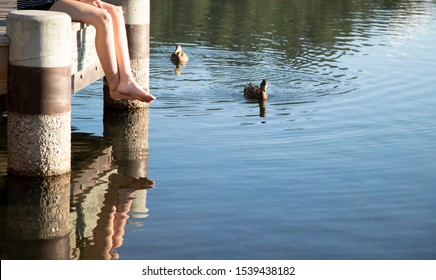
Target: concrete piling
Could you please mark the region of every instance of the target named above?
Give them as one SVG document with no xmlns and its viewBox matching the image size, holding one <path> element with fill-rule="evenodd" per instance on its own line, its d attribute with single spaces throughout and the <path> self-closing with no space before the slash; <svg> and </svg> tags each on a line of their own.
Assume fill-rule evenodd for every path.
<svg viewBox="0 0 436 280">
<path fill-rule="evenodd" d="M 9 62 L 8 126 L 8 174 L 31 176 L 49 176 L 62 174 L 70 172 L 71 166 L 71 124 L 71 19 L 67 14 L 47 11 L 13 11 L 7 15 L 7 34 L 10 39 Z"/>
<path fill-rule="evenodd" d="M 48 11 L 28 10 L 24 11 L 13 11 L 8 14 L 6 24 L 9 41 L 8 80 L 8 174 L 31 176 L 50 176 L 71 172 L 71 98 L 72 90 L 71 73 L 72 69 L 71 64 L 72 59 L 71 50 L 71 19 L 67 14 Z M 124 12 L 131 65 L 135 79 L 145 88 L 149 88 L 149 46 L 150 24 L 150 0 L 107 0 L 113 4 L 122 6 Z M 121 100 L 114 101 L 110 98 L 108 87 L 105 85 L 105 108 L 116 108 L 129 111 L 132 109 L 149 108 L 146 102 Z"/>
</svg>

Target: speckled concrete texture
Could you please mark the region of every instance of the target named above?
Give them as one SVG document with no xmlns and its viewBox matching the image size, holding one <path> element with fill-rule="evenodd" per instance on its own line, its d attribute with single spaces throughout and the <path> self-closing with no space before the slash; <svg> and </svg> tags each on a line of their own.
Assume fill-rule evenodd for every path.
<svg viewBox="0 0 436 280">
<path fill-rule="evenodd" d="M 144 87 L 147 88 L 149 87 L 149 58 L 145 58 L 147 59 L 131 59 L 131 66 L 134 77 L 139 84 Z"/>
<path fill-rule="evenodd" d="M 10 112 L 8 116 L 8 173 L 12 174 L 28 176 L 50 176 L 62 174 L 70 172 L 71 168 L 71 112 L 52 115 L 27 115 Z"/>
</svg>

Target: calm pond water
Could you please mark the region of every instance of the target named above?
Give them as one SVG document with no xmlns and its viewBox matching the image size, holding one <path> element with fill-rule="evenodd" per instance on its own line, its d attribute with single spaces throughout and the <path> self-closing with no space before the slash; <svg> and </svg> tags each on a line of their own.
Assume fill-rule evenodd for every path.
<svg viewBox="0 0 436 280">
<path fill-rule="evenodd" d="M 6 177 L 5 119 L 1 125 L 0 154 L 1 188 L 1 259 L 56 259 L 294 259 L 436 259 L 436 253 L 436 62 L 436 1 L 390 0 L 274 0 L 268 1 L 152 0 L 150 87 L 159 100 L 152 103 L 149 110 L 128 114 L 103 112 L 101 81 L 73 96 L 73 170 L 71 177 L 34 181 Z M 263 78 L 268 80 L 269 100 L 263 104 L 243 98 L 242 90 L 247 82 L 259 83 Z M 190 62 L 178 69 L 168 59 L 176 44 L 181 44 L 190 57 Z"/>
</svg>

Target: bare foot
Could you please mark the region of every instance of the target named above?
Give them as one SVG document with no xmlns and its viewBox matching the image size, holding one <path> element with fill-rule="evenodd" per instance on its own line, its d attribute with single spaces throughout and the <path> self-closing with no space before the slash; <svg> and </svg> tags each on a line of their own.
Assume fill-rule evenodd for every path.
<svg viewBox="0 0 436 280">
<path fill-rule="evenodd" d="M 150 94 L 147 89 L 142 88 L 140 85 L 135 82 L 127 81 L 129 82 L 121 82 L 118 86 L 117 91 L 121 96 L 125 96 L 124 100 L 125 99 L 130 99 L 130 100 L 134 99 L 149 103 L 156 99 L 153 95 Z"/>
<path fill-rule="evenodd" d="M 121 94 L 117 91 L 112 91 L 111 89 L 110 93 L 110 97 L 114 100 L 135 100 L 137 99 L 130 96 L 122 94 Z"/>
</svg>

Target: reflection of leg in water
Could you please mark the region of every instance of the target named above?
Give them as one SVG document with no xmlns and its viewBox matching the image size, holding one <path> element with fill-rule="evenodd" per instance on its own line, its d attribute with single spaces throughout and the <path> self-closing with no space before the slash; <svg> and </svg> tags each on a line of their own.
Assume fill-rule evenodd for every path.
<svg viewBox="0 0 436 280">
<path fill-rule="evenodd" d="M 93 231 L 94 242 L 95 244 L 94 252 L 96 255 L 92 258 L 99 259 L 111 259 L 112 257 L 110 253 L 113 246 L 112 243 L 112 237 L 114 234 L 114 223 L 116 208 L 114 205 L 106 205 L 106 203 L 99 215 L 99 219 L 96 227 Z"/>
<path fill-rule="evenodd" d="M 135 178 L 124 176 L 120 174 L 111 174 L 109 178 L 110 182 L 110 187 L 116 187 L 118 191 L 118 200 L 116 208 L 117 210 L 115 214 L 114 226 L 113 247 L 111 253 L 113 258 L 119 258 L 118 254 L 115 250 L 121 246 L 123 242 L 123 237 L 125 232 L 125 228 L 133 200 L 135 199 L 135 192 L 142 189 L 153 188 L 154 186 L 154 182 L 146 178 Z"/>
<path fill-rule="evenodd" d="M 137 178 L 127 177 L 120 174 L 111 174 L 109 177 L 109 187 L 105 197 L 104 205 L 101 209 L 96 227 L 93 231 L 94 243 L 93 248 L 87 248 L 92 254 L 86 258 L 99 259 L 119 259 L 120 257 L 117 251 L 122 245 L 125 232 L 125 227 L 127 223 L 136 191 L 154 187 L 154 182 L 146 178 Z"/>
<path fill-rule="evenodd" d="M 121 247 L 123 243 L 125 231 L 125 227 L 129 218 L 133 218 L 131 213 L 138 210 L 138 205 L 144 205 L 142 209 L 146 209 L 145 204 L 146 190 L 155 186 L 155 182 L 148 179 L 148 108 L 145 109 L 123 112 L 105 110 L 104 119 L 104 137 L 108 144 L 112 146 L 112 162 L 117 168 L 117 172 L 110 174 L 109 179 L 108 192 L 104 204 L 111 203 L 116 209 L 113 219 L 113 232 L 110 254 L 112 258 L 119 258 L 117 249 Z M 136 192 L 138 192 L 138 198 L 136 198 Z"/>
<path fill-rule="evenodd" d="M 111 182 L 110 185 L 116 186 L 120 188 L 129 188 L 135 190 L 153 188 L 155 184 L 155 182 L 146 178 L 136 178 L 124 176 L 121 174 L 111 174 L 109 178 L 110 182 Z"/>
<path fill-rule="evenodd" d="M 129 216 L 128 214 L 131 208 L 132 200 L 134 199 L 133 194 L 135 193 L 128 189 L 118 189 L 118 201 L 117 210 L 115 214 L 114 226 L 113 245 L 111 252 L 111 254 L 114 259 L 118 259 L 120 257 L 116 251 L 117 248 L 121 247 L 123 242 L 123 238 L 125 231 L 125 227 Z"/>
</svg>

